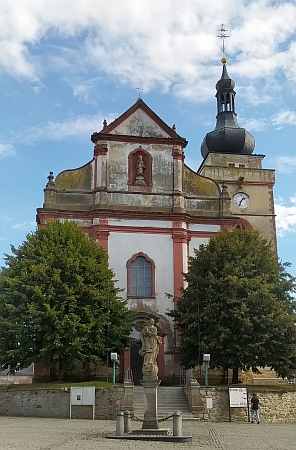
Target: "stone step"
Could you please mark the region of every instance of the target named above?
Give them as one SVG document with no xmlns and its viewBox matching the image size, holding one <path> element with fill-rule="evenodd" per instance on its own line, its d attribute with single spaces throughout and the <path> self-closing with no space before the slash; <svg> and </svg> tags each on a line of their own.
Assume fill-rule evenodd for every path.
<svg viewBox="0 0 296 450">
<path fill-rule="evenodd" d="M 181 401 L 183 402 L 177 402 L 179 403 L 173 402 L 163 402 L 159 401 L 157 402 L 158 408 L 163 407 L 174 407 L 178 406 L 178 409 L 182 408 L 184 409 L 188 409 L 188 403 Z M 134 401 L 134 405 L 139 406 L 143 405 L 144 402 L 142 401 Z"/>
<path fill-rule="evenodd" d="M 197 418 L 193 417 L 194 416 L 190 413 L 187 414 L 183 413 L 182 414 L 182 420 L 187 420 L 185 421 L 192 420 L 197 420 Z M 167 413 L 159 413 L 158 411 L 158 419 L 161 419 L 169 416 L 173 413 L 171 412 Z M 133 414 L 138 418 L 143 420 L 144 416 L 144 411 L 140 411 L 139 413 L 138 411 Z M 171 417 L 167 419 L 165 420 L 172 420 L 173 418 Z"/>
<path fill-rule="evenodd" d="M 183 420 L 195 420 L 191 412 L 183 387 L 164 387 L 160 386 L 157 391 L 158 407 L 158 417 L 162 418 L 170 415 L 177 410 L 181 411 Z M 135 416 L 139 418 L 143 418 L 144 414 L 144 388 L 141 386 L 134 386 L 134 412 Z"/>
</svg>

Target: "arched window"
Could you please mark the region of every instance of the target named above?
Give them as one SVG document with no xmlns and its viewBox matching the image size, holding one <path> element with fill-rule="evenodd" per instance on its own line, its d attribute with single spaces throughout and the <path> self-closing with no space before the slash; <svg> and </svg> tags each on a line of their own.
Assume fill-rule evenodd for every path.
<svg viewBox="0 0 296 450">
<path fill-rule="evenodd" d="M 237 223 L 235 227 L 235 228 L 239 228 L 247 230 L 251 230 L 252 228 L 251 224 L 245 219 L 241 218 L 240 218 Z"/>
<path fill-rule="evenodd" d="M 152 260 L 142 253 L 133 256 L 127 263 L 127 293 L 128 297 L 155 297 L 155 266 Z"/>
<path fill-rule="evenodd" d="M 130 295 L 137 297 L 151 297 L 152 293 L 152 270 L 150 262 L 146 261 L 144 257 L 138 257 L 131 263 L 130 274 Z"/>
</svg>

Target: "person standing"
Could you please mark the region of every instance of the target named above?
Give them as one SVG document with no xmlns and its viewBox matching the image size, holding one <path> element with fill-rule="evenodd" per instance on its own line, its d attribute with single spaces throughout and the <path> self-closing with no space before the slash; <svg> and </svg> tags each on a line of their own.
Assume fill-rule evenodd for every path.
<svg viewBox="0 0 296 450">
<path fill-rule="evenodd" d="M 260 423 L 259 406 L 259 399 L 256 394 L 257 393 L 253 393 L 253 395 L 251 399 L 251 423 L 254 423 L 256 420 L 258 425 Z"/>
</svg>

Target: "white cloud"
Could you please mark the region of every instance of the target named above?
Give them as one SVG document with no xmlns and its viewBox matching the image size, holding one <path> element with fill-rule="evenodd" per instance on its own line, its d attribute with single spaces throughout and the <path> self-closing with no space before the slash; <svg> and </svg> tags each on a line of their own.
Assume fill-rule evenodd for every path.
<svg viewBox="0 0 296 450">
<path fill-rule="evenodd" d="M 266 121 L 265 119 L 248 119 L 239 117 L 238 120 L 239 125 L 244 128 L 248 131 L 250 132 L 257 131 L 257 132 L 265 130 L 267 126 Z"/>
<path fill-rule="evenodd" d="M 290 197 L 290 201 L 288 206 L 284 204 L 275 202 L 276 223 L 277 233 L 279 237 L 283 237 L 285 235 L 289 232 L 296 232 L 296 197 Z"/>
<path fill-rule="evenodd" d="M 16 153 L 15 147 L 13 145 L 9 144 L 4 144 L 0 143 L 0 156 L 1 158 L 14 156 Z"/>
<path fill-rule="evenodd" d="M 296 171 L 296 156 L 281 156 L 276 159 L 276 163 L 277 171 L 283 173 L 291 173 L 295 171 Z"/>
<path fill-rule="evenodd" d="M 274 125 L 279 125 L 281 129 L 282 127 L 286 125 L 296 125 L 296 111 L 284 110 L 280 110 L 279 112 L 271 117 L 271 120 Z"/>
<path fill-rule="evenodd" d="M 24 76 L 35 82 L 45 68 L 49 68 L 49 61 L 55 60 L 56 64 L 51 65 L 51 70 L 78 72 L 83 73 L 86 79 L 89 68 L 104 72 L 124 83 L 134 86 L 141 84 L 148 90 L 156 85 L 165 90 L 173 89 L 176 94 L 197 101 L 206 101 L 213 84 L 213 70 L 217 78 L 217 65 L 220 58 L 219 43 L 216 36 L 221 19 L 230 26 L 232 38 L 227 41 L 227 52 L 234 57 L 231 64 L 231 76 L 242 75 L 246 80 L 263 79 L 270 80 L 279 75 L 279 66 L 290 81 L 296 76 L 296 46 L 291 42 L 296 25 L 296 5 L 290 1 L 256 0 L 251 1 L 239 0 L 207 0 L 188 0 L 180 4 L 180 0 L 163 0 L 156 2 L 149 0 L 104 1 L 90 0 L 25 0 L 8 0 L 1 3 L 0 18 L 0 36 L 2 40 L 0 55 L 4 69 L 14 75 Z M 266 91 L 260 98 L 261 103 L 268 103 L 270 94 Z M 53 31 L 59 37 L 58 46 L 50 42 Z M 76 87 L 76 96 L 84 96 L 84 91 Z M 42 42 L 42 61 L 37 53 Z M 205 68 L 208 76 L 202 76 Z"/>
<path fill-rule="evenodd" d="M 17 229 L 28 232 L 33 230 L 32 229 L 36 226 L 36 223 L 32 221 L 22 221 L 24 222 L 14 223 L 12 226 L 12 228 Z"/>
<path fill-rule="evenodd" d="M 114 120 L 115 114 L 104 116 L 99 114 L 97 115 L 85 115 L 76 117 L 72 119 L 66 120 L 63 122 L 58 122 L 48 121 L 44 124 L 40 124 L 39 126 L 29 128 L 20 134 L 20 138 L 25 141 L 32 143 L 38 141 L 46 140 L 53 141 L 58 141 L 72 137 L 83 137 L 88 136 L 94 132 L 102 130 L 102 122 L 105 117 L 108 123 Z M 15 140 L 18 140 L 17 136 Z"/>
<path fill-rule="evenodd" d="M 266 87 L 262 88 L 260 85 L 256 85 L 252 84 L 253 85 L 241 86 L 240 85 L 239 92 L 240 98 L 244 100 L 244 102 L 246 102 L 251 105 L 254 106 L 271 103 L 273 100 L 271 95 L 270 94 L 270 84 L 268 87 L 268 92 Z M 273 90 L 275 89 L 273 86 Z"/>
<path fill-rule="evenodd" d="M 74 82 L 70 79 L 68 80 L 69 84 L 73 86 L 73 95 L 80 100 L 81 100 L 88 104 L 91 103 L 96 103 L 92 100 L 91 96 L 92 94 L 98 86 L 99 85 L 100 77 L 97 77 L 85 80 L 84 80 L 80 82 Z"/>
</svg>

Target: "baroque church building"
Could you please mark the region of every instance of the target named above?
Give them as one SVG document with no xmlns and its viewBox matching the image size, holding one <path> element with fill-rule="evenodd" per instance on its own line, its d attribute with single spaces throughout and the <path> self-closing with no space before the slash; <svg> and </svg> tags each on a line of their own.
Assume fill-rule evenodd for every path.
<svg viewBox="0 0 296 450">
<path fill-rule="evenodd" d="M 186 139 L 177 134 L 175 127 L 170 127 L 150 109 L 141 98 L 118 118 L 109 124 L 104 120 L 102 131 L 91 134 L 91 140 L 94 145 L 93 159 L 82 167 L 63 171 L 54 178 L 51 171 L 44 193 L 44 206 L 37 209 L 37 222 L 42 225 L 53 219 L 74 221 L 108 252 L 110 266 L 114 271 L 118 287 L 123 289 L 121 296 L 128 299 L 128 305 L 133 313 L 135 343 L 121 355 L 120 369 L 121 376 L 129 370 L 136 384 L 142 378 L 141 367 L 142 363 L 136 340 L 143 323 L 153 318 L 163 342 L 158 355 L 159 377 L 162 381 L 179 380 L 180 369 L 176 347 L 176 336 L 172 319 L 166 315 L 167 309 L 174 309 L 174 302 L 167 294 L 178 297 L 184 284 L 183 273 L 187 271 L 189 258 L 194 250 L 220 230 L 240 227 L 257 229 L 276 247 L 274 204 L 273 196 L 274 170 L 262 169 L 263 155 L 253 154 L 255 145 L 254 138 L 244 129 L 239 127 L 236 116 L 234 82 L 227 74 L 226 60 L 222 59 L 223 66 L 221 79 L 216 84 L 217 113 L 215 129 L 206 135 L 201 145 L 202 163 L 196 173 L 185 164 Z M 40 367 L 36 364 L 35 377 L 41 376 Z"/>
</svg>

